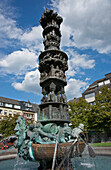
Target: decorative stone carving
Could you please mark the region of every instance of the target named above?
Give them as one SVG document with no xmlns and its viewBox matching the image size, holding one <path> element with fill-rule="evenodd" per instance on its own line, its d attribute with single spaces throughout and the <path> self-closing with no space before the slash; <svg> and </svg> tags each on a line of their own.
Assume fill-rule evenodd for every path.
<svg viewBox="0 0 111 170">
<path fill-rule="evenodd" d="M 64 88 L 61 88 L 61 96 L 60 101 L 64 103 L 67 103 L 67 98 L 64 91 Z"/>
<path fill-rule="evenodd" d="M 51 102 L 57 102 L 57 98 L 55 94 L 56 85 L 52 82 L 50 85 L 50 91 L 48 95 L 48 101 Z"/>
<path fill-rule="evenodd" d="M 62 21 L 62 18 L 58 16 L 59 15 L 52 10 L 48 10 L 48 9 L 43 13 L 45 14 L 41 17 L 40 22 L 43 28 L 43 34 L 44 42 L 43 40 L 45 51 L 40 54 L 39 59 L 39 69 L 41 74 L 40 83 L 40 84 L 44 90 L 44 88 L 47 90 L 47 97 L 46 94 L 43 94 L 43 98 L 41 99 L 41 103 L 42 105 L 43 103 L 43 109 L 41 105 L 41 110 L 43 114 L 44 118 L 45 116 L 51 119 L 61 119 L 66 120 L 68 119 L 67 115 L 68 113 L 67 108 L 67 104 L 66 106 L 66 110 L 64 109 L 64 105 L 67 101 L 67 99 L 64 91 L 64 87 L 66 84 L 66 79 L 65 72 L 67 69 L 68 68 L 67 63 L 68 58 L 67 54 L 66 54 L 60 50 L 59 51 L 60 46 L 61 34 L 60 29 L 60 25 Z M 45 110 L 48 106 L 49 109 L 47 115 Z M 44 105 L 45 102 L 47 104 L 45 105 Z"/>
<path fill-rule="evenodd" d="M 55 69 L 53 64 L 52 63 L 49 75 L 51 76 L 55 76 L 55 73 L 56 69 Z"/>
<path fill-rule="evenodd" d="M 41 75 L 41 79 L 42 79 L 46 78 L 48 74 L 46 72 L 42 72 Z"/>
<path fill-rule="evenodd" d="M 50 26 L 53 25 L 54 26 L 55 24 L 56 27 L 60 27 L 61 22 L 63 21 L 62 17 L 58 16 L 58 15 L 55 11 L 55 14 L 53 10 L 50 10 L 46 9 L 45 13 L 44 11 L 44 16 L 43 14 L 40 20 L 40 22 L 43 28 L 45 29 L 46 26 Z M 47 18 L 50 18 L 50 20 L 47 20 Z"/>
<path fill-rule="evenodd" d="M 43 98 L 41 99 L 41 103 L 44 103 L 48 101 L 47 96 L 46 98 L 46 93 L 45 89 L 42 89 Z"/>
<path fill-rule="evenodd" d="M 57 107 L 53 107 L 52 114 L 52 119 L 58 119 L 59 117 L 59 111 Z"/>
</svg>

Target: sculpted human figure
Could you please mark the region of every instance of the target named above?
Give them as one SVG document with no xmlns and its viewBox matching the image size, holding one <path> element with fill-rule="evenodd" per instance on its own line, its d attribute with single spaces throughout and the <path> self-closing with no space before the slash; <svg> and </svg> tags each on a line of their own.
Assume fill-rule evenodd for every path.
<svg viewBox="0 0 111 170">
<path fill-rule="evenodd" d="M 67 63 L 66 59 L 64 57 L 63 59 L 63 64 L 66 65 Z"/>
<path fill-rule="evenodd" d="M 36 129 L 34 130 L 35 132 L 33 134 L 33 139 L 35 143 L 45 143 L 47 140 L 49 144 L 50 142 L 51 141 L 51 143 L 54 143 L 56 142 L 54 141 L 52 142 L 51 139 L 54 139 L 55 140 L 55 136 L 50 133 L 47 133 L 43 131 L 43 125 L 41 123 L 37 123 L 36 125 Z"/>
<path fill-rule="evenodd" d="M 61 96 L 60 101 L 64 103 L 67 103 L 67 98 L 64 91 L 64 88 L 61 88 Z"/>
<path fill-rule="evenodd" d="M 29 128 L 27 132 L 27 138 L 31 140 L 33 137 L 33 132 L 34 126 L 35 125 L 31 124 L 30 123 Z"/>
<path fill-rule="evenodd" d="M 25 139 L 26 139 L 26 134 L 28 130 L 28 125 L 27 127 L 26 122 L 24 118 L 20 116 L 19 116 L 17 121 L 16 122 L 17 124 L 14 130 L 16 131 L 16 134 L 18 138 L 17 139 L 17 147 L 20 147 Z"/>
<path fill-rule="evenodd" d="M 62 127 L 60 128 L 59 137 L 59 141 L 60 143 L 64 143 L 69 141 L 71 136 L 71 129 L 68 125 L 68 123 L 64 123 L 64 127 Z"/>
<path fill-rule="evenodd" d="M 44 77 L 44 73 L 43 73 L 40 74 L 42 79 Z"/>
<path fill-rule="evenodd" d="M 55 69 L 53 63 L 51 66 L 50 72 L 50 76 L 55 76 Z"/>
<path fill-rule="evenodd" d="M 80 136 L 84 136 L 84 130 L 83 132 L 84 128 L 84 126 L 81 122 L 78 127 L 74 128 L 72 131 L 72 135 L 74 138 L 78 138 Z"/>
<path fill-rule="evenodd" d="M 59 77 L 63 79 L 64 75 L 63 71 L 61 70 L 60 69 L 59 76 Z"/>
<path fill-rule="evenodd" d="M 57 98 L 55 94 L 56 85 L 53 83 L 51 83 L 50 87 L 50 91 L 48 95 L 48 101 L 57 102 Z"/>
<path fill-rule="evenodd" d="M 41 100 L 41 104 L 42 103 L 48 102 L 46 101 L 48 100 L 46 96 L 46 92 L 44 88 L 42 91 L 43 96 Z"/>
<path fill-rule="evenodd" d="M 63 72 L 63 79 L 66 80 L 65 72 Z"/>
<path fill-rule="evenodd" d="M 60 78 L 59 73 L 61 71 L 57 70 L 56 69 L 55 76 L 59 78 L 59 76 Z"/>
<path fill-rule="evenodd" d="M 42 79 L 46 78 L 47 74 L 46 72 L 42 72 L 41 75 L 41 79 Z"/>
</svg>

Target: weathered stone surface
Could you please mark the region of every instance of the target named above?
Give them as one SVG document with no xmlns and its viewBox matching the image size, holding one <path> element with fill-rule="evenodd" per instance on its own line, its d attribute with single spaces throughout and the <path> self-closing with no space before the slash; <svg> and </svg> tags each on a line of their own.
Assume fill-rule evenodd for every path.
<svg viewBox="0 0 111 170">
<path fill-rule="evenodd" d="M 40 20 L 40 23 L 43 28 L 43 34 L 44 40 L 43 42 L 45 51 L 40 53 L 39 60 L 40 82 L 40 84 L 42 88 L 42 92 L 43 96 L 41 100 L 40 111 L 41 116 L 38 117 L 40 117 L 40 121 L 43 120 L 49 121 L 56 120 L 61 120 L 61 123 L 66 120 L 66 123 L 69 119 L 68 112 L 67 98 L 65 93 L 64 88 L 67 84 L 65 73 L 65 72 L 68 68 L 68 66 L 67 62 L 68 58 L 66 54 L 60 50 L 60 40 L 61 36 L 60 29 L 60 25 L 62 21 L 62 17 L 58 16 L 59 15 L 52 10 L 50 10 L 46 9 L 46 10 Z"/>
</svg>

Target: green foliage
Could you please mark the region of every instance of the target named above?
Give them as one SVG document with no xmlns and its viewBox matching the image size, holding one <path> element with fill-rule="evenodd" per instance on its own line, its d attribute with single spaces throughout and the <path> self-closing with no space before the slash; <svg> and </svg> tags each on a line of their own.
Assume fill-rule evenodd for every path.
<svg viewBox="0 0 111 170">
<path fill-rule="evenodd" d="M 85 129 L 88 131 L 95 129 L 95 130 L 100 131 L 105 131 L 107 132 L 111 130 L 111 89 L 109 89 L 105 86 L 101 89 L 101 93 L 96 94 L 95 103 L 93 106 L 91 105 L 85 100 L 81 98 L 75 103 L 76 102 L 69 102 L 70 111 L 69 112 L 71 122 L 73 125 L 73 127 L 75 127 L 79 125 L 79 123 L 83 123 L 85 125 Z"/>
<path fill-rule="evenodd" d="M 0 123 L 0 132 L 3 136 L 3 138 L 9 136 L 13 134 L 15 134 L 15 133 L 14 129 L 16 125 L 16 121 L 18 117 L 16 114 L 14 117 L 9 116 L 11 117 L 5 117 L 6 119 L 5 120 L 1 120 Z"/>
<path fill-rule="evenodd" d="M 92 143 L 91 146 L 96 147 L 100 147 L 98 146 L 103 147 L 111 147 L 111 143 Z"/>
<path fill-rule="evenodd" d="M 91 105 L 85 100 L 81 98 L 78 98 L 80 99 L 76 102 L 70 102 L 68 103 L 70 108 L 69 114 L 71 122 L 73 126 L 74 127 L 76 127 L 80 124 L 78 123 L 83 123 L 85 126 L 86 131 L 88 127 L 88 117 L 87 117 L 91 109 Z"/>
<path fill-rule="evenodd" d="M 107 86 L 105 86 L 101 89 L 101 93 L 96 95 L 95 103 L 94 107 L 95 111 L 96 114 L 97 112 L 97 117 L 98 123 L 97 121 L 98 125 L 98 129 L 102 130 L 103 131 L 110 131 L 111 129 L 111 89 L 108 89 Z"/>
</svg>

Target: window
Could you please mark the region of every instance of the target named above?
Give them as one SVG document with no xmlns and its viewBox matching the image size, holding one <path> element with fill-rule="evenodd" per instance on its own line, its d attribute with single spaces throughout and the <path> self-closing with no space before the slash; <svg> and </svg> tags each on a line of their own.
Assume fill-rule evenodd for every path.
<svg viewBox="0 0 111 170">
<path fill-rule="evenodd" d="M 5 107 L 12 107 L 12 104 L 7 103 L 6 102 Z"/>
<path fill-rule="evenodd" d="M 12 115 L 12 111 L 10 109 L 9 114 L 10 115 Z"/>
<path fill-rule="evenodd" d="M 85 96 L 85 100 L 88 102 L 93 102 L 95 99 L 95 93 L 90 93 L 86 95 Z"/>
<path fill-rule="evenodd" d="M 95 96 L 95 93 L 92 93 L 85 95 L 85 99 L 90 98 Z"/>
<path fill-rule="evenodd" d="M 89 89 L 96 88 L 97 87 L 97 83 L 96 85 L 90 86 L 89 85 Z"/>
<path fill-rule="evenodd" d="M 30 113 L 30 118 L 32 118 L 32 115 Z"/>
<path fill-rule="evenodd" d="M 20 115 L 20 112 L 17 112 L 18 115 Z"/>
<path fill-rule="evenodd" d="M 3 104 L 4 103 L 0 102 L 0 106 L 3 106 Z"/>
<path fill-rule="evenodd" d="M 4 115 L 7 115 L 7 110 L 4 110 Z"/>
<path fill-rule="evenodd" d="M 29 110 L 29 108 L 25 108 L 25 110 Z"/>
<path fill-rule="evenodd" d="M 110 82 L 109 78 L 108 80 L 104 81 L 105 85 L 109 84 Z"/>
<path fill-rule="evenodd" d="M 31 103 L 25 103 L 25 106 L 28 107 L 32 107 Z"/>
<path fill-rule="evenodd" d="M 14 105 L 14 108 L 19 109 L 22 107 L 18 105 Z"/>
<path fill-rule="evenodd" d="M 15 114 L 16 114 L 16 111 L 12 112 Z"/>
<path fill-rule="evenodd" d="M 93 105 L 94 105 L 94 102 L 92 102 L 88 104 Z"/>
<path fill-rule="evenodd" d="M 0 109 L 0 114 L 2 114 L 2 109 Z"/>
<path fill-rule="evenodd" d="M 98 85 L 99 86 L 101 86 L 105 84 L 103 82 L 99 82 Z"/>
<path fill-rule="evenodd" d="M 27 117 L 27 114 L 24 114 L 25 117 Z"/>
</svg>

